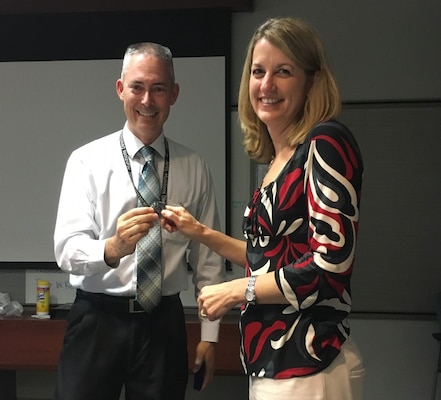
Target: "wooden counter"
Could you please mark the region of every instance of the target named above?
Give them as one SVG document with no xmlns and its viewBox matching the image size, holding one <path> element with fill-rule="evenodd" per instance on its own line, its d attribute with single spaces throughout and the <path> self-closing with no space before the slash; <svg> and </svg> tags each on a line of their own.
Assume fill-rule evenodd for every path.
<svg viewBox="0 0 441 400">
<path fill-rule="evenodd" d="M 2 400 L 16 400 L 16 370 L 56 370 L 57 365 L 66 326 L 66 319 L 36 319 L 31 317 L 29 312 L 20 317 L 0 317 L 0 385 L 2 393 Z M 216 349 L 216 375 L 242 375 L 243 373 L 239 357 L 239 347 L 240 339 L 237 315 L 226 316 L 221 324 L 219 342 Z M 189 312 L 186 316 L 186 324 L 188 337 L 189 371 L 192 370 L 196 345 L 200 339 L 200 325 L 195 314 Z"/>
</svg>

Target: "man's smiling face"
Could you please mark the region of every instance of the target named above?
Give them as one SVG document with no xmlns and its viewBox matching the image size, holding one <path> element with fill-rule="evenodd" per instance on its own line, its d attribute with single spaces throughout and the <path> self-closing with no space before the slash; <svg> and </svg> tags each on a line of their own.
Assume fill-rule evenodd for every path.
<svg viewBox="0 0 441 400">
<path fill-rule="evenodd" d="M 170 111 L 170 107 L 176 102 L 179 92 L 179 86 L 172 81 L 172 76 L 169 65 L 163 60 L 157 57 L 150 55 L 137 54 L 132 57 L 125 69 L 122 78 L 117 81 L 116 88 L 119 97 L 124 105 L 124 110 L 128 123 L 128 127 L 132 133 L 136 136 L 145 144 L 150 144 L 159 136 L 168 117 Z"/>
</svg>

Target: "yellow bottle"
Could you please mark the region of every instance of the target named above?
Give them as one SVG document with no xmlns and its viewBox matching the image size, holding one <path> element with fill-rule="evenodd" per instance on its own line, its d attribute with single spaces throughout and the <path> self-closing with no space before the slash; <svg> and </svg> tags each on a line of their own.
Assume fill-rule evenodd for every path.
<svg viewBox="0 0 441 400">
<path fill-rule="evenodd" d="M 36 311 L 37 315 L 48 315 L 50 306 L 50 282 L 46 280 L 37 279 L 37 292 Z"/>
</svg>

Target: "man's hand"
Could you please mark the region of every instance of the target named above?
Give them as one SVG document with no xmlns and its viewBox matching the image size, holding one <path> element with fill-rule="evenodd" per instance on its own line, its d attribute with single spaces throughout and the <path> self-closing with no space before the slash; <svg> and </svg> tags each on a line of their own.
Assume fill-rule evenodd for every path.
<svg viewBox="0 0 441 400">
<path fill-rule="evenodd" d="M 134 252 L 138 241 L 149 232 L 150 228 L 155 224 L 158 219 L 158 216 L 151 207 L 140 207 L 138 208 L 134 208 L 120 216 L 117 221 L 116 234 L 108 239 L 107 240 L 105 246 L 105 260 L 108 265 L 113 268 L 117 267 L 121 258 Z"/>
<path fill-rule="evenodd" d="M 196 354 L 195 363 L 193 368 L 193 372 L 196 373 L 201 367 L 203 362 L 205 364 L 205 375 L 203 383 L 201 389 L 201 391 L 205 389 L 212 380 L 214 375 L 215 361 L 215 343 L 202 341 L 197 344 L 196 350 Z"/>
</svg>

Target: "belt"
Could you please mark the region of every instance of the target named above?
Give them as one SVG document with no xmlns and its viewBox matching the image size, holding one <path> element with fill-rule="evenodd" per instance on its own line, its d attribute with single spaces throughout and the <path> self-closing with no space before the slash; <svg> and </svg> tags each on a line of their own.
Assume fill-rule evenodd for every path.
<svg viewBox="0 0 441 400">
<path fill-rule="evenodd" d="M 121 312 L 126 313 L 132 314 L 137 313 L 144 313 L 146 312 L 134 296 L 114 296 L 106 294 L 89 292 L 85 291 L 81 289 L 77 289 L 77 297 L 88 301 L 94 304 L 98 305 Z M 179 293 L 168 296 L 162 296 L 161 301 L 158 307 L 162 304 L 168 304 L 176 301 L 180 301 Z"/>
</svg>

